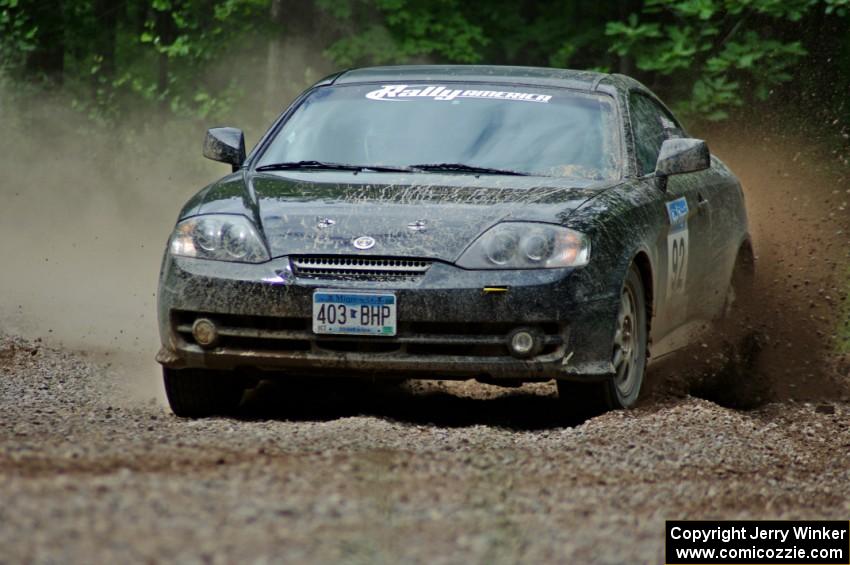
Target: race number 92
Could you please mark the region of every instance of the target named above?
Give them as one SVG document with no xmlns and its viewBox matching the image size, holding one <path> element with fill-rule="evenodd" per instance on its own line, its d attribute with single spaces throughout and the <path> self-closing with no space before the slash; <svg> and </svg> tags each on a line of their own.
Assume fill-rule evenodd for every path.
<svg viewBox="0 0 850 565">
<path fill-rule="evenodd" d="M 679 294 L 684 294 L 686 289 L 689 248 L 688 247 L 688 230 L 684 228 L 669 234 L 667 239 L 668 263 L 668 295 Z"/>
</svg>

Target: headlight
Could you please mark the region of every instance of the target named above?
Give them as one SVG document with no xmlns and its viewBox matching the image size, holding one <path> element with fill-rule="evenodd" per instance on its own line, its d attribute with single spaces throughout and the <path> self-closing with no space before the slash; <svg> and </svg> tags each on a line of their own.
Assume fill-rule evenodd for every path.
<svg viewBox="0 0 850 565">
<path fill-rule="evenodd" d="M 590 241 L 584 234 L 561 226 L 524 222 L 505 222 L 492 227 L 477 239 L 462 255 L 456 265 L 468 269 L 516 269 L 580 267 L 588 264 L 590 255 Z"/>
<path fill-rule="evenodd" d="M 170 251 L 174 256 L 193 257 L 224 261 L 255 263 L 268 261 L 270 257 L 253 223 L 245 217 L 236 215 L 207 215 L 190 218 L 178 223 L 170 241 Z"/>
</svg>

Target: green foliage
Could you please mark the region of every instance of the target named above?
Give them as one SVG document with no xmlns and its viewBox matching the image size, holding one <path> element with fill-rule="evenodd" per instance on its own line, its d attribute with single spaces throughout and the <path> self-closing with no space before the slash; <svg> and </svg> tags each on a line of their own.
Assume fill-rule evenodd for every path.
<svg viewBox="0 0 850 565">
<path fill-rule="evenodd" d="M 129 68 L 115 79 L 114 86 L 129 85 L 134 92 L 147 100 L 166 104 L 175 114 L 203 118 L 224 114 L 240 93 L 233 82 L 216 86 L 204 84 L 204 77 L 207 66 L 229 51 L 231 44 L 261 26 L 259 19 L 269 11 L 265 0 L 226 0 L 213 3 L 202 0 L 152 0 L 150 11 L 137 38 L 136 55 L 140 60 L 158 58 L 167 69 L 165 80 L 150 73 L 148 69 Z"/>
<path fill-rule="evenodd" d="M 609 50 L 620 56 L 626 56 L 635 52 L 642 42 L 649 40 L 654 40 L 662 37 L 661 29 L 659 23 L 640 23 L 637 14 L 632 13 L 626 22 L 615 21 L 607 23 L 605 31 L 606 36 L 613 38 L 613 42 Z"/>
<path fill-rule="evenodd" d="M 825 8 L 825 14 L 835 14 L 843 17 L 848 14 L 848 6 L 850 6 L 850 0 L 825 0 L 826 7 Z"/>
<path fill-rule="evenodd" d="M 335 2 L 325 0 L 320 2 L 321 7 L 336 17 L 346 21 L 366 22 L 373 13 L 381 14 L 380 24 L 368 23 L 364 26 L 363 31 L 335 42 L 327 51 L 328 56 L 343 67 L 364 63 L 375 64 L 404 63 L 427 57 L 433 57 L 459 63 L 476 63 L 482 60 L 481 48 L 489 43 L 490 39 L 484 36 L 482 28 L 467 18 L 462 9 L 464 3 L 459 0 L 374 0 L 369 3 L 352 1 Z"/>
<path fill-rule="evenodd" d="M 689 95 L 682 91 L 678 110 L 712 120 L 722 120 L 728 116 L 728 110 L 752 99 L 765 100 L 773 88 L 792 79 L 792 72 L 807 53 L 800 40 L 781 40 L 782 32 L 821 5 L 817 0 L 737 0 L 647 0 L 640 15 L 632 13 L 625 22 L 609 22 L 605 34 L 612 39 L 611 51 L 621 56 L 633 56 L 638 70 L 670 78 L 677 84 L 692 84 Z"/>
<path fill-rule="evenodd" d="M 35 36 L 38 28 L 26 18 L 22 17 L 18 0 L 0 0 L 0 44 L 0 72 L 8 71 L 23 64 L 24 59 L 28 53 L 32 52 L 35 47 Z"/>
<path fill-rule="evenodd" d="M 437 61 L 456 63 L 506 63 L 612 69 L 628 72 L 660 89 L 665 96 L 674 100 L 679 111 L 711 120 L 724 120 L 732 109 L 751 102 L 764 101 L 776 87 L 790 81 L 808 52 L 801 37 L 802 23 L 822 17 L 845 16 L 850 0 L 647 0 L 623 14 L 619 3 L 586 3 L 554 1 L 493 1 L 486 3 L 472 3 L 455 0 L 318 0 L 325 12 L 345 24 L 346 34 L 327 49 L 326 54 L 340 66 Z"/>
<path fill-rule="evenodd" d="M 442 0 L 122 0 L 79 0 L 62 2 L 59 10 L 40 0 L 0 0 L 0 73 L 5 79 L 62 89 L 73 96 L 75 106 L 101 123 L 115 123 L 128 101 L 192 118 L 217 119 L 247 95 L 230 73 L 210 73 L 211 68 L 247 41 L 296 33 L 299 27 L 326 30 L 312 39 L 311 48 L 338 66 L 427 62 L 513 64 L 612 70 L 631 74 L 653 87 L 682 112 L 711 120 L 724 120 L 734 108 L 766 100 L 805 68 L 813 47 L 835 55 L 826 62 L 838 69 L 850 62 L 850 46 L 845 39 L 850 17 L 850 0 L 654 0 L 592 3 L 560 0 L 493 0 L 483 3 Z M 276 25 L 270 16 L 273 5 L 284 15 Z M 249 60 L 265 73 L 263 60 Z M 311 21 L 287 20 L 290 13 Z M 826 24 L 838 33 L 823 33 Z"/>
<path fill-rule="evenodd" d="M 231 81 L 212 83 L 207 78 L 207 68 L 246 35 L 267 29 L 268 0 L 127 0 L 121 3 L 87 0 L 63 3 L 59 9 L 34 0 L 0 0 L 0 71 L 19 80 L 37 78 L 45 63 L 31 55 L 49 44 L 58 45 L 64 52 L 59 52 L 61 76 L 50 77 L 63 83 L 63 90 L 72 97 L 72 106 L 87 114 L 96 121 L 107 124 L 119 118 L 123 107 L 131 101 L 135 108 L 149 103 L 152 108 L 167 108 L 178 115 L 205 118 L 223 114 L 239 96 L 238 87 Z M 50 34 L 40 33 L 50 25 Z"/>
</svg>

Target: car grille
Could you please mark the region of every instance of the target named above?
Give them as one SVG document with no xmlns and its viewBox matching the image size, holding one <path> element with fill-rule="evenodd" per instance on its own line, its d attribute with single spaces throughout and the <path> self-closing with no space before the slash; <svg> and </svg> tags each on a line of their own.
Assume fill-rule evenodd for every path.
<svg viewBox="0 0 850 565">
<path fill-rule="evenodd" d="M 172 323 L 179 337 L 188 344 L 197 345 L 192 333 L 192 325 L 197 318 L 207 318 L 215 322 L 221 339 L 217 346 L 233 351 L 274 352 L 287 353 L 291 352 L 336 353 L 344 352 L 361 353 L 392 353 L 404 356 L 510 357 L 504 338 L 516 324 L 493 323 L 399 322 L 398 334 L 393 337 L 332 336 L 313 334 L 311 327 L 311 319 L 307 318 L 229 315 L 176 311 L 172 313 Z M 545 323 L 538 325 L 545 335 L 542 356 L 550 355 L 563 346 L 563 327 L 556 323 Z"/>
<path fill-rule="evenodd" d="M 431 266 L 431 261 L 418 259 L 382 257 L 330 256 L 292 256 L 290 262 L 294 273 L 297 277 L 319 279 L 346 280 L 386 280 L 413 279 L 423 276 Z"/>
</svg>

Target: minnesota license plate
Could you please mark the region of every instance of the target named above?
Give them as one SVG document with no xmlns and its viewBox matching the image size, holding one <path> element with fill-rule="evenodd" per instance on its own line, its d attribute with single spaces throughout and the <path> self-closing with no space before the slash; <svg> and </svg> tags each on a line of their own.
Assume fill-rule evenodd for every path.
<svg viewBox="0 0 850 565">
<path fill-rule="evenodd" d="M 328 290 L 318 290 L 313 293 L 312 327 L 315 334 L 346 334 L 388 336 L 396 336 L 396 322 L 397 302 L 395 294 L 381 293 L 347 292 Z"/>
</svg>

